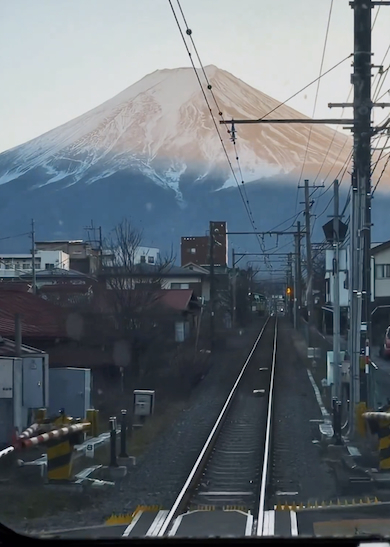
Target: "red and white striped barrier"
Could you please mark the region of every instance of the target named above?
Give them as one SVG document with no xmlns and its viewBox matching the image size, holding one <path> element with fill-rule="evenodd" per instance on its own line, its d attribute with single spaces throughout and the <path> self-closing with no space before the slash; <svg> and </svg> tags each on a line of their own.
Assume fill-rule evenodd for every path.
<svg viewBox="0 0 390 547">
<path fill-rule="evenodd" d="M 22 447 L 26 448 L 40 444 L 48 441 L 52 439 L 58 438 L 72 433 L 81 431 L 90 427 L 91 423 L 81 423 L 62 428 L 38 435 L 34 437 L 27 439 L 22 439 Z"/>
<path fill-rule="evenodd" d="M 36 423 L 35 423 L 25 430 L 20 434 L 19 439 L 27 439 L 31 437 L 41 426 L 40 424 Z"/>
<path fill-rule="evenodd" d="M 10 446 L 0 451 L 0 458 L 1 458 L 14 451 L 15 449 L 15 447 L 14 446 Z"/>
</svg>

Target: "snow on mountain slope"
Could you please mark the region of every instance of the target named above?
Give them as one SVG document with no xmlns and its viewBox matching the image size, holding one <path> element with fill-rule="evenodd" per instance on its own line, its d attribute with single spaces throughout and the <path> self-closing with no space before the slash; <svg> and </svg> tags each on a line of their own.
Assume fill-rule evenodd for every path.
<svg viewBox="0 0 390 547">
<path fill-rule="evenodd" d="M 173 190 L 179 202 L 183 200 L 180 182 L 184 174 L 191 174 L 194 180 L 205 180 L 210 172 L 220 172 L 222 189 L 235 184 L 228 167 L 222 147 L 192 67 L 160 70 L 146 76 L 113 98 L 81 116 L 29 142 L 0 154 L 0 185 L 11 181 L 38 167 L 46 171 L 47 179 L 37 181 L 37 187 L 63 180 L 69 186 L 81 181 L 90 184 L 126 169 L 141 173 L 159 185 Z M 325 126 L 312 126 L 310 144 L 306 154 L 306 149 L 310 129 L 309 125 L 256 125 L 236 125 L 238 152 L 245 180 L 249 182 L 265 177 L 299 173 L 306 155 L 305 176 L 317 172 L 324 161 L 319 179 L 331 170 L 333 175 L 341 169 L 351 149 L 351 139 Z M 280 104 L 276 100 L 251 87 L 229 73 L 209 65 L 205 70 L 225 119 L 238 118 L 260 118 Z M 270 119 L 306 117 L 284 105 L 270 115 Z M 224 126 L 218 126 L 235 168 L 234 150 Z M 218 125 L 220 118 L 211 94 L 205 90 Z M 205 83 L 203 74 L 199 72 L 201 80 Z"/>
</svg>

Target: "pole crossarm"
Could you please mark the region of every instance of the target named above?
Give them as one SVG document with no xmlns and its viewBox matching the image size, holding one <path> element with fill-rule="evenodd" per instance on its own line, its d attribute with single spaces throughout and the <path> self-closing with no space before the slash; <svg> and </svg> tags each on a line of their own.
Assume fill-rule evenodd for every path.
<svg viewBox="0 0 390 547">
<path fill-rule="evenodd" d="M 229 231 L 231 232 L 226 232 L 226 235 L 275 235 L 279 236 L 286 235 L 294 235 L 298 232 L 294 231 L 269 231 L 259 232 L 255 231 L 245 232 L 233 232 Z M 305 233 L 301 231 L 301 235 Z"/>
<path fill-rule="evenodd" d="M 336 118 L 325 119 L 298 118 L 296 119 L 258 119 L 254 120 L 248 119 L 243 119 L 221 120 L 219 123 L 223 125 L 238 124 L 318 124 L 339 125 L 343 124 L 348 125 L 354 125 L 355 121 L 354 119 L 346 119 Z"/>
</svg>

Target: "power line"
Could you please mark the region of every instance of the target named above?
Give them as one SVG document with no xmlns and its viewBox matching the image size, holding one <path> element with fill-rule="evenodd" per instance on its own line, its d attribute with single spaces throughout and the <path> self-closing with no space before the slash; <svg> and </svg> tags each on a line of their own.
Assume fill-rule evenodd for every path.
<svg viewBox="0 0 390 547">
<path fill-rule="evenodd" d="M 326 31 L 321 60 L 319 74 L 319 79 L 318 79 L 313 109 L 312 118 L 314 118 L 316 109 L 319 91 L 321 81 L 320 78 L 322 74 L 323 66 L 325 57 L 328 38 L 329 31 L 332 12 L 333 6 L 333 0 L 331 0 L 328 17 Z M 302 179 L 302 178 L 306 161 L 312 133 L 312 125 L 310 125 L 308 138 L 306 146 L 304 158 L 299 179 L 298 184 L 298 188 L 300 184 Z"/>
<path fill-rule="evenodd" d="M 380 182 L 383 175 L 386 170 L 388 163 L 389 165 L 390 158 L 390 154 L 387 154 L 387 159 L 379 177 L 374 188 L 372 192 L 372 196 L 370 197 L 373 197 L 376 190 Z"/>
<path fill-rule="evenodd" d="M 175 19 L 177 25 L 193 67 L 195 73 L 204 98 L 219 138 L 229 166 L 238 187 L 242 201 L 252 224 L 251 217 L 246 203 L 232 165 L 228 154 L 213 113 L 206 95 L 198 73 L 194 64 L 191 53 L 189 49 L 176 14 L 173 6 L 171 0 L 168 0 Z"/>
<path fill-rule="evenodd" d="M 0 241 L 6 240 L 13 239 L 25 236 L 30 235 L 30 232 L 26 232 L 28 233 L 23 233 L 15 235 L 9 236 L 4 237 L 0 238 Z"/>
<path fill-rule="evenodd" d="M 205 100 L 224 151 L 242 200 L 251 224 L 256 233 L 257 229 L 244 183 L 242 171 L 233 135 L 232 141 L 234 145 L 235 155 L 241 179 L 241 187 L 234 170 L 225 145 L 222 138 L 201 81 L 192 59 L 191 53 L 189 49 L 171 1 L 169 0 L 170 7 L 173 13 L 192 65 L 195 72 Z M 218 110 L 219 115 L 223 120 L 223 114 L 220 108 L 205 70 L 192 35 L 192 31 L 189 27 L 179 0 L 176 0 L 186 28 L 186 33 L 190 40 L 198 60 L 210 93 Z M 262 242 L 259 238 L 258 240 L 261 248 L 263 247 Z"/>
</svg>

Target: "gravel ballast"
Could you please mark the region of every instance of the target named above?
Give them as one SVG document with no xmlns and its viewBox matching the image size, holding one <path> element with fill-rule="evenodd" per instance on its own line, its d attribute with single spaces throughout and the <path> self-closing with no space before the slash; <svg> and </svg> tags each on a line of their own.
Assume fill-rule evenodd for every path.
<svg viewBox="0 0 390 547">
<path fill-rule="evenodd" d="M 277 503 L 294 502 L 304 504 L 312 500 L 329 500 L 337 496 L 336 484 L 332 473 L 327 465 L 321 459 L 318 446 L 313 442 L 318 424 L 309 420 L 321 420 L 322 416 L 313 388 L 308 377 L 305 361 L 298 352 L 294 342 L 296 334 L 287 319 L 281 319 L 279 323 L 279 333 L 277 349 L 277 363 L 275 375 L 275 392 L 273 422 L 273 434 L 271 466 L 270 506 Z"/>
<path fill-rule="evenodd" d="M 215 352 L 214 363 L 208 374 L 195 389 L 171 425 L 161 432 L 138 459 L 136 466 L 129 468 L 127 476 L 103 495 L 96 496 L 92 493 L 86 502 L 85 510 L 75 512 L 70 509 L 65 510 L 56 515 L 20 522 L 0 520 L 5 524 L 20 532 L 39 533 L 62 529 L 103 524 L 105 519 L 113 513 L 130 513 L 139 505 L 158 505 L 169 509 L 184 483 L 190 471 L 241 368 L 258 334 L 263 321 L 258 322 L 241 333 L 229 334 L 226 349 Z"/>
</svg>

